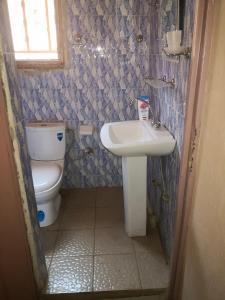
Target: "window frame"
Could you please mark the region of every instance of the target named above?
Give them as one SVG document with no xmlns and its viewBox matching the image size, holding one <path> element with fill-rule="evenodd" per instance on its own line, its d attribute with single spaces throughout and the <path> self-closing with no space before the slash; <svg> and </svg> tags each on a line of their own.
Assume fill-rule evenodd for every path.
<svg viewBox="0 0 225 300">
<path fill-rule="evenodd" d="M 56 33 L 57 41 L 57 45 L 58 59 L 35 60 L 16 60 L 16 57 L 15 59 L 16 67 L 19 69 L 50 69 L 61 68 L 63 67 L 65 62 L 64 59 L 65 58 L 63 44 L 63 27 L 62 16 L 63 18 L 62 9 L 62 0 L 54 0 L 55 14 Z"/>
</svg>

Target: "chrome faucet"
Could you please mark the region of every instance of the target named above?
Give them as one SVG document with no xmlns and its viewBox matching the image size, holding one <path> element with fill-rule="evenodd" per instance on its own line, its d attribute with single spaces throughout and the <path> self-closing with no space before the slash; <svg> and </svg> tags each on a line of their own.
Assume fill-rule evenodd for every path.
<svg viewBox="0 0 225 300">
<path fill-rule="evenodd" d="M 151 118 L 150 119 L 151 123 L 154 128 L 160 128 L 161 126 L 161 122 L 158 120 L 157 119 L 154 114 L 152 109 L 149 103 L 149 100 L 148 102 L 140 99 L 134 98 L 129 98 L 130 102 L 129 105 L 131 106 L 135 100 L 137 101 L 141 101 L 148 104 L 148 107 L 151 114 Z"/>
<path fill-rule="evenodd" d="M 156 117 L 154 114 L 152 109 L 150 105 L 149 104 L 149 108 L 152 118 L 150 118 L 152 126 L 155 128 L 160 128 L 161 127 L 161 123 Z"/>
</svg>

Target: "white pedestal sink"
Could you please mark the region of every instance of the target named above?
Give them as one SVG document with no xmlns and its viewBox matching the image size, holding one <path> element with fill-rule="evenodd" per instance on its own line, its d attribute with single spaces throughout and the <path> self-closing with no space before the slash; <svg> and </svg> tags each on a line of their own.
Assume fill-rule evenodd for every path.
<svg viewBox="0 0 225 300">
<path fill-rule="evenodd" d="M 166 128 L 162 127 L 155 129 L 149 121 L 124 121 L 104 124 L 101 130 L 100 135 L 103 146 L 116 155 L 122 156 L 123 182 L 125 217 L 125 228 L 128 236 L 142 236 L 146 235 L 147 194 L 147 155 L 152 155 L 157 156 L 170 154 L 174 150 L 175 144 L 175 140 Z"/>
</svg>

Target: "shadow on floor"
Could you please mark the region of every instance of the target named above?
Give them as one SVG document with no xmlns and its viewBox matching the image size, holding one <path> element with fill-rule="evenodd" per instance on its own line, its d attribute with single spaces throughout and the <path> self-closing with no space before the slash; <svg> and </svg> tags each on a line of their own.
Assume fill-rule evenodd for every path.
<svg viewBox="0 0 225 300">
<path fill-rule="evenodd" d="M 142 295 L 158 293 L 167 288 L 169 279 L 169 269 L 164 256 L 157 231 L 152 232 L 149 237 L 129 238 L 124 231 L 124 223 L 123 196 L 121 188 L 97 188 L 95 189 L 75 189 L 62 191 L 62 204 L 59 217 L 55 223 L 48 227 L 42 228 L 42 236 L 49 276 L 48 282 L 44 293 L 46 297 L 54 294 L 79 293 L 79 299 L 89 297 L 86 299 L 98 299 L 96 298 L 89 298 L 99 293 L 99 298 L 108 297 L 110 291 L 112 298 L 116 296 L 115 292 L 120 292 L 117 297 L 123 296 Z"/>
</svg>

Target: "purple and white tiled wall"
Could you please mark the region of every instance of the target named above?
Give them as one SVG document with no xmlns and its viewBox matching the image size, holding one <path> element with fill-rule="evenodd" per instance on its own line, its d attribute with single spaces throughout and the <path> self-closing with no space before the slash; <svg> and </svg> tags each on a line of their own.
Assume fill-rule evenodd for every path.
<svg viewBox="0 0 225 300">
<path fill-rule="evenodd" d="M 143 94 L 149 95 L 149 88 L 145 83 L 143 79 L 149 72 L 150 16 L 152 6 L 149 0 L 127 1 L 122 0 L 114 1 L 91 1 L 69 0 L 65 1 L 66 17 L 66 50 L 68 58 L 67 66 L 63 69 L 38 72 L 28 72 L 18 71 L 17 78 L 21 94 L 20 99 L 23 109 L 23 117 L 25 122 L 32 120 L 51 120 L 56 119 L 66 121 L 68 126 L 67 137 L 67 146 L 65 166 L 65 173 L 63 185 L 67 188 L 76 187 L 116 186 L 122 185 L 121 158 L 111 155 L 101 144 L 99 134 L 102 125 L 106 122 L 137 119 L 137 111 L 135 106 L 129 106 L 129 98 Z M 79 127 L 81 123 L 94 125 L 95 129 L 93 136 L 79 136 Z M 80 158 L 85 147 L 92 147 L 95 154 Z M 136 42 L 136 36 L 140 31 L 143 35 L 144 39 L 142 43 Z M 79 34 L 81 38 L 80 43 L 76 38 Z"/>
<path fill-rule="evenodd" d="M 155 28 L 151 35 L 153 35 L 151 42 L 153 44 L 150 50 L 150 57 L 149 61 L 150 71 L 150 76 L 160 78 L 165 75 L 168 80 L 175 79 L 176 84 L 175 89 L 168 88 L 158 89 L 151 89 L 150 93 L 155 113 L 164 125 L 166 126 L 176 139 L 176 147 L 174 152 L 168 156 L 157 158 L 148 158 L 148 193 L 151 207 L 158 220 L 162 242 L 168 258 L 170 257 L 174 231 L 176 207 L 179 173 L 183 139 L 185 113 L 188 77 L 190 64 L 190 59 L 181 56 L 179 62 L 173 62 L 166 60 L 162 53 L 161 49 L 163 43 L 162 34 L 157 26 L 164 26 L 156 21 L 162 13 L 160 9 L 156 9 L 151 20 L 154 24 L 151 23 L 151 28 Z M 182 42 L 184 46 L 191 46 L 193 29 L 194 11 L 194 5 L 195 1 L 191 0 L 186 0 L 185 8 L 183 38 Z M 169 21 L 164 27 L 168 30 L 174 29 L 173 23 L 169 29 Z M 169 1 L 161 0 L 161 9 L 165 3 L 172 2 L 172 0 Z M 161 192 L 157 183 L 161 188 Z"/>
</svg>

